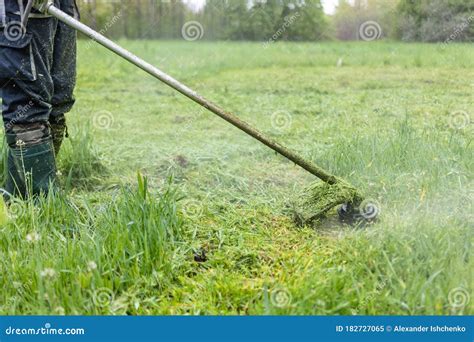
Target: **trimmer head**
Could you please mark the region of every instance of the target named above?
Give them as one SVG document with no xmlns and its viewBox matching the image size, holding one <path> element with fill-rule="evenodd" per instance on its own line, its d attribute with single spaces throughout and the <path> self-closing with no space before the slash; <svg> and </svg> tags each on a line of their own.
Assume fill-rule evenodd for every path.
<svg viewBox="0 0 474 342">
<path fill-rule="evenodd" d="M 295 222 L 300 226 L 307 225 L 312 225 L 323 218 L 334 208 L 338 207 L 337 211 L 341 222 L 356 226 L 363 226 L 375 222 L 380 212 L 380 206 L 376 201 L 368 199 L 364 200 L 362 195 L 350 184 L 338 178 L 336 183 L 330 184 L 320 181 L 315 182 L 305 189 L 293 203 L 292 211 Z"/>
<path fill-rule="evenodd" d="M 362 197 L 354 187 L 342 180 L 338 179 L 336 183 L 330 184 L 320 181 L 313 183 L 301 193 L 297 199 L 293 203 L 293 210 L 292 210 L 295 221 L 298 225 L 310 225 L 316 222 L 326 216 L 327 212 L 336 207 L 348 203 L 359 203 L 362 201 Z"/>
<path fill-rule="evenodd" d="M 375 201 L 369 200 L 363 200 L 359 205 L 355 205 L 351 203 L 345 203 L 340 206 L 337 211 L 338 212 L 339 220 L 344 223 L 354 226 L 359 226 L 361 227 L 376 222 L 380 213 L 380 206 Z"/>
</svg>

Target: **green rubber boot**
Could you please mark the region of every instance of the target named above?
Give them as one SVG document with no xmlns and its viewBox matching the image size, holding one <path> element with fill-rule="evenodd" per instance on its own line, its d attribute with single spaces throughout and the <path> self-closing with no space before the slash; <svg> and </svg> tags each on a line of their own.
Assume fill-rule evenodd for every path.
<svg viewBox="0 0 474 342">
<path fill-rule="evenodd" d="M 52 139 L 49 133 L 49 128 L 41 127 L 41 131 L 47 130 L 48 133 L 40 136 L 38 131 L 30 130 L 21 134 L 7 134 L 7 140 L 9 144 L 8 159 L 8 171 L 5 189 L 10 195 L 26 198 L 42 194 L 46 195 L 50 189 L 50 185 L 54 184 L 56 177 L 56 166 L 54 150 Z M 20 139 L 22 136 L 25 140 Z"/>
</svg>

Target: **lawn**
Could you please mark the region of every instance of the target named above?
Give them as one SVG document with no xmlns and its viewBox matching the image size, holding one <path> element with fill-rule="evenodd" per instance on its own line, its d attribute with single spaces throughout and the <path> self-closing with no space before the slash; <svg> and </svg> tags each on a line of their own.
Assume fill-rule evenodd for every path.
<svg viewBox="0 0 474 342">
<path fill-rule="evenodd" d="M 98 46 L 80 40 L 76 108 L 69 114 L 70 136 L 59 156 L 61 192 L 34 203 L 14 202 L 10 208 L 10 221 L 0 228 L 0 314 L 316 314 L 320 315 L 397 314 L 473 314 L 473 169 L 474 45 L 435 45 L 382 42 L 364 43 L 278 43 L 266 47 L 257 43 L 234 43 L 122 41 L 123 45 L 298 152 L 357 186 L 380 208 L 380 221 L 368 227 L 356 229 L 338 223 L 333 212 L 314 226 L 300 227 L 294 224 L 289 209 L 292 199 L 315 178 L 208 112 Z"/>
</svg>

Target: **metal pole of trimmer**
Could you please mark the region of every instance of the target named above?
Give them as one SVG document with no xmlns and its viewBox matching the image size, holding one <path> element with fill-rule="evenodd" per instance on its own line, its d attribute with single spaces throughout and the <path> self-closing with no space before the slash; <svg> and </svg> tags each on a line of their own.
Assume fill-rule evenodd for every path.
<svg viewBox="0 0 474 342">
<path fill-rule="evenodd" d="M 209 101 L 191 89 L 157 68 L 141 59 L 112 41 L 58 9 L 52 3 L 48 2 L 40 7 L 42 11 L 49 14 L 71 27 L 87 36 L 128 61 L 189 98 L 230 123 L 267 146 L 327 183 L 332 184 L 337 183 L 337 178 L 325 170 L 315 165 L 278 143 L 274 141 L 249 125 L 249 124 L 241 120 L 235 115 L 226 111 L 215 104 Z"/>
</svg>

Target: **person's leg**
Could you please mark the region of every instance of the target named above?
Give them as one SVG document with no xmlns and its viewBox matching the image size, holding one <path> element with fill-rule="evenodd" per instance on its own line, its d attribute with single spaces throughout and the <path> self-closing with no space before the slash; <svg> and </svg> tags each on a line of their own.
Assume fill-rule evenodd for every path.
<svg viewBox="0 0 474 342">
<path fill-rule="evenodd" d="M 20 19 L 17 13 L 17 2 L 6 0 L 5 5 L 6 18 L 0 31 L 0 78 L 2 102 L 2 113 L 4 122 L 6 139 L 9 147 L 8 160 L 8 171 L 6 189 L 9 193 L 23 197 L 47 192 L 50 184 L 55 178 L 56 170 L 53 145 L 49 125 L 49 116 L 52 108 L 51 101 L 53 94 L 53 83 L 50 73 L 53 51 L 53 40 L 56 24 L 56 20 L 52 18 L 37 18 L 29 20 L 25 34 L 18 30 L 14 30 Z"/>
<path fill-rule="evenodd" d="M 49 121 L 56 155 L 59 151 L 64 137 L 67 132 L 66 119 L 64 114 L 70 111 L 73 106 L 75 101 L 73 93 L 76 82 L 76 31 L 63 23 L 59 22 L 56 29 L 54 40 L 53 62 L 51 71 L 54 87 L 54 91 L 51 103 L 53 105 Z M 63 0 L 60 5 L 62 11 L 78 19 L 78 12 L 74 0 Z"/>
</svg>

